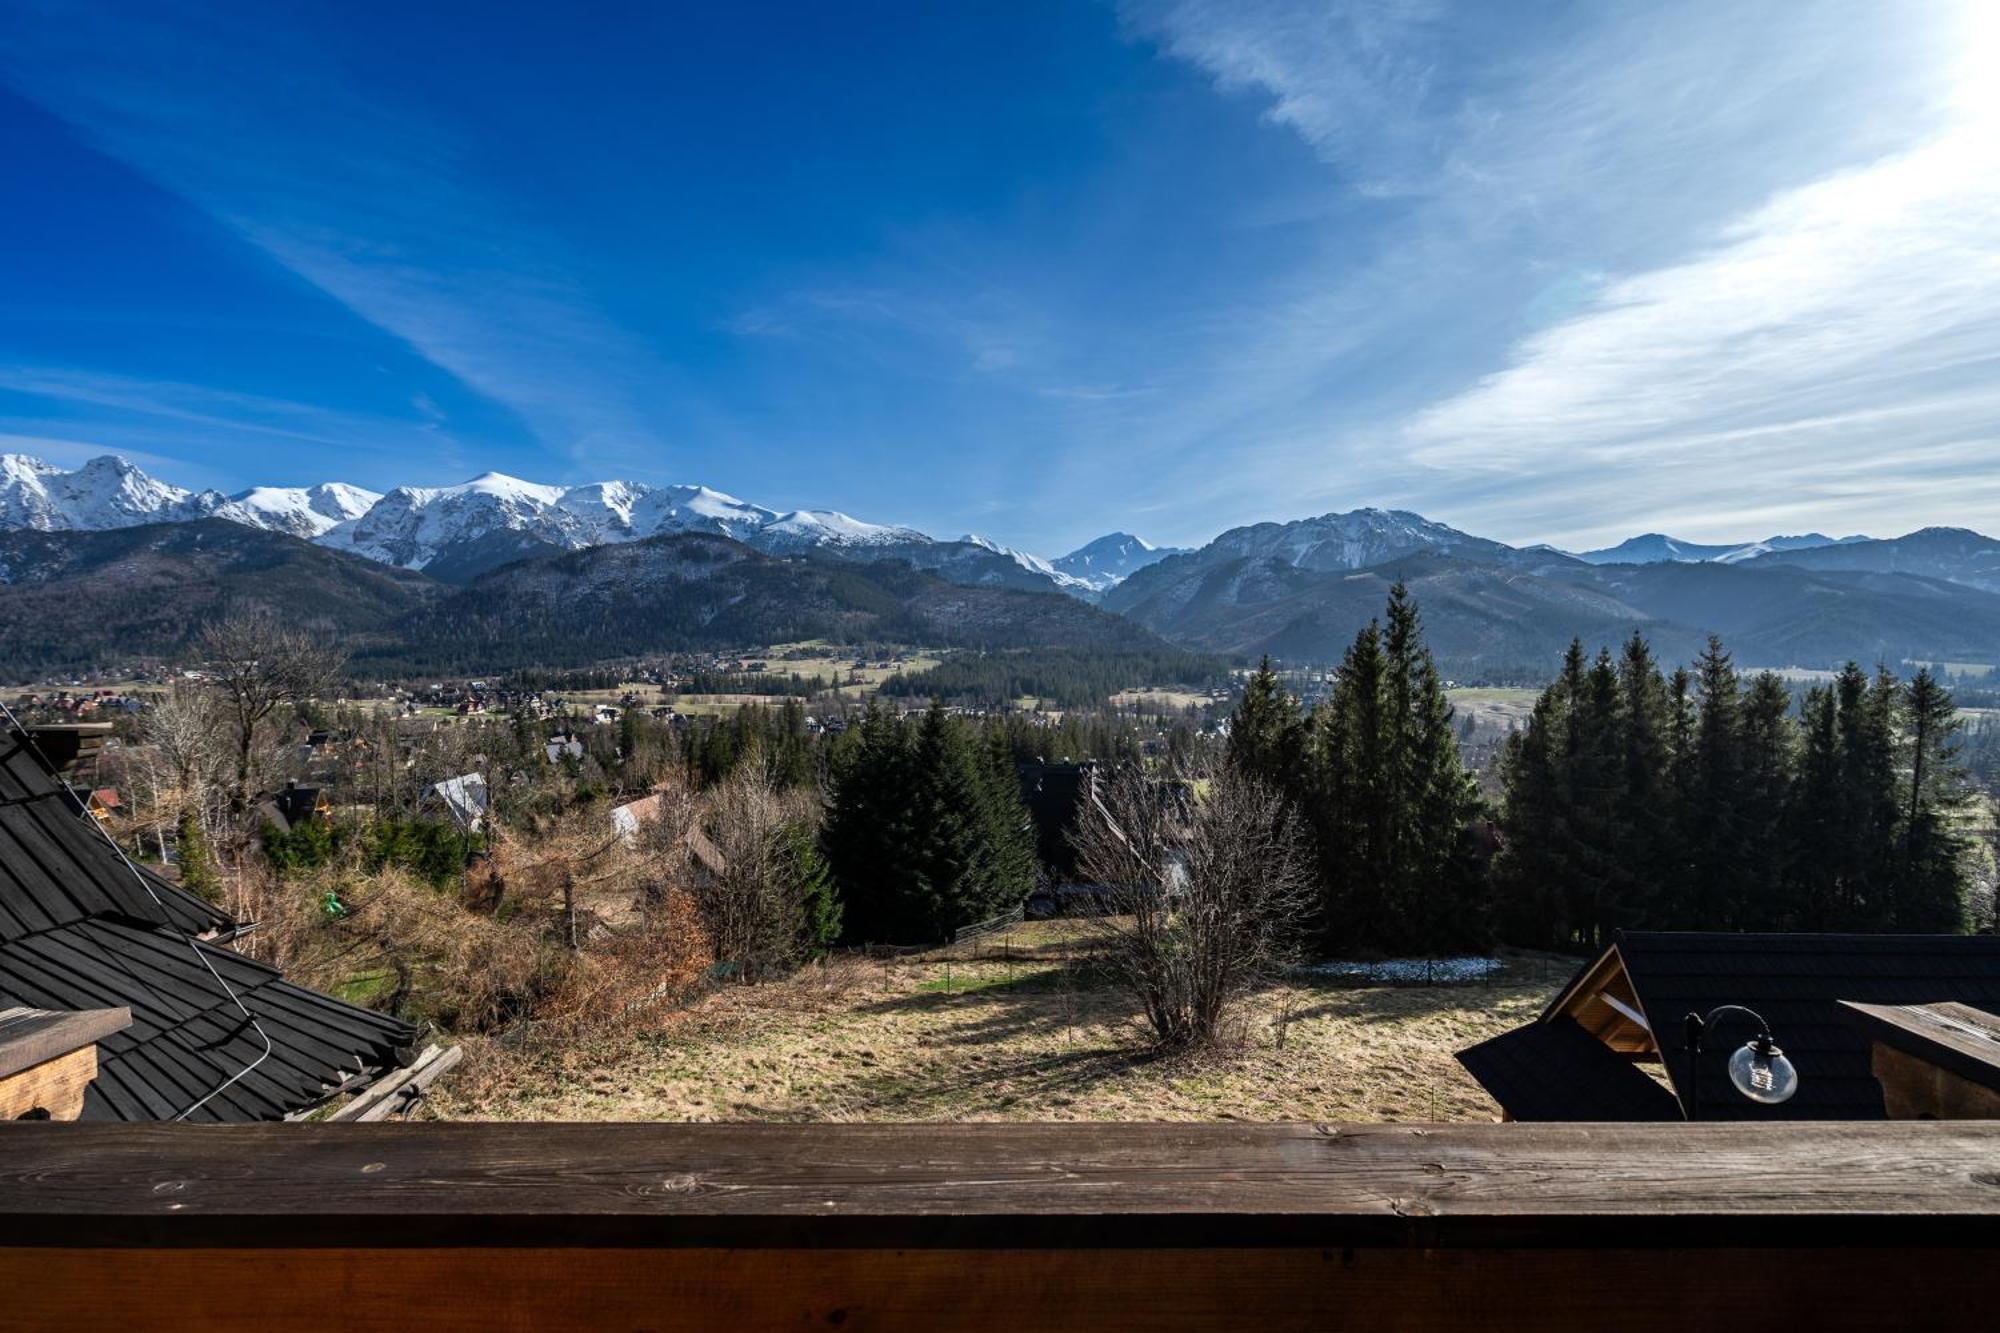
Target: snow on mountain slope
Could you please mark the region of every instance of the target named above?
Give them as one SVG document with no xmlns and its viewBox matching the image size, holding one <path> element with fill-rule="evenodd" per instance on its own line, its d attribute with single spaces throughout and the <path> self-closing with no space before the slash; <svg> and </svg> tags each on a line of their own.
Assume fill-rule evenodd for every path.
<svg viewBox="0 0 2000 1333">
<path fill-rule="evenodd" d="M 1852 536 L 1836 539 L 1817 533 L 1775 536 L 1749 543 L 1693 543 L 1658 533 L 1650 533 L 1627 539 L 1615 546 L 1577 553 L 1576 558 L 1595 565 L 1613 564 L 1698 563 L 1706 562 L 1737 563 L 1777 551 L 1801 550 L 1868 540 L 1863 537 Z"/>
<path fill-rule="evenodd" d="M 0 527 L 47 531 L 111 529 L 161 521 L 184 521 L 209 516 L 228 505 L 228 499 L 215 491 L 194 492 L 157 481 L 119 457 L 101 456 L 70 472 L 23 454 L 0 455 Z"/>
<path fill-rule="evenodd" d="M 774 511 L 700 485 L 653 486 L 620 480 L 567 487 L 534 483 L 493 471 L 451 487 L 398 487 L 385 495 L 338 482 L 306 487 L 258 486 L 229 497 L 213 491 L 197 493 L 157 481 L 123 460 L 106 455 L 70 472 L 28 455 L 0 455 L 0 529 L 89 530 L 216 517 L 288 534 L 405 568 L 422 569 L 443 557 L 462 577 L 507 554 L 553 547 L 570 549 L 683 532 L 720 534 L 775 553 L 831 548 L 855 552 L 930 544 L 932 539 L 911 528 L 871 523 L 833 510 Z"/>
<path fill-rule="evenodd" d="M 977 534 L 968 533 L 960 541 L 978 547 L 1009 559 L 1024 569 L 1047 578 L 1058 587 L 1072 591 L 1096 591 L 1089 581 L 1060 571 L 1049 561 L 1041 557 L 999 544 Z"/>
<path fill-rule="evenodd" d="M 1206 563 L 1242 557 L 1273 559 L 1297 568 L 1320 571 L 1365 569 L 1406 556 L 1429 552 L 1514 565 L 1532 565 L 1563 557 L 1519 550 L 1495 541 L 1477 537 L 1407 511 L 1364 508 L 1285 523 L 1267 522 L 1229 530 L 1195 554 Z"/>
<path fill-rule="evenodd" d="M 1133 573 L 1170 556 L 1186 553 L 1187 548 L 1157 547 L 1136 536 L 1122 532 L 1114 532 L 1098 538 L 1051 562 L 1056 571 L 1082 581 L 1094 590 L 1101 592 L 1115 586 Z"/>
<path fill-rule="evenodd" d="M 383 497 L 378 493 L 342 483 L 324 483 L 310 487 L 255 487 L 231 497 L 227 505 L 215 511 L 217 516 L 308 539 L 319 537 L 337 525 L 360 517 Z"/>
</svg>

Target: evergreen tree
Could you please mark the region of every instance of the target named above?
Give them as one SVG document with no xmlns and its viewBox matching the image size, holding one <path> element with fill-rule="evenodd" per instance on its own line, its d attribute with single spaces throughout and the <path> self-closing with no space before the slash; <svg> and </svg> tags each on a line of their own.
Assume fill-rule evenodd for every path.
<svg viewBox="0 0 2000 1333">
<path fill-rule="evenodd" d="M 915 727 L 906 727 L 878 707 L 863 718 L 861 741 L 842 759 L 822 840 L 845 906 L 844 931 L 849 940 L 904 943 L 942 940 L 962 926 L 996 915 L 1021 902 L 1034 885 L 1033 835 L 1009 765 L 1002 772 L 994 748 L 976 743 L 963 725 L 936 702 Z"/>
<path fill-rule="evenodd" d="M 1921 668 L 1909 684 L 1904 696 L 1905 748 L 1909 774 L 1903 814 L 1902 862 L 1896 895 L 1894 928 L 1907 931 L 1956 931 L 1964 928 L 1966 887 L 1964 860 L 1968 841 L 1954 828 L 1954 817 L 1965 801 L 1965 774 L 1958 764 L 1958 735 L 1962 727 L 1951 695 L 1927 668 Z"/>
<path fill-rule="evenodd" d="M 1765 930 L 1792 929 L 1788 884 L 1792 871 L 1787 833 L 1796 767 L 1796 729 L 1791 720 L 1792 696 L 1778 676 L 1764 671 L 1753 680 L 1740 705 L 1740 783 L 1738 804 L 1741 857 L 1733 924 L 1740 929 Z"/>
<path fill-rule="evenodd" d="M 1387 907 L 1404 924 L 1400 933 L 1409 948 L 1434 954 L 1460 946 L 1476 947 L 1488 942 L 1487 902 L 1463 856 L 1467 826 L 1477 806 L 1477 788 L 1461 759 L 1450 706 L 1432 655 L 1423 640 L 1420 613 L 1400 580 L 1391 590 L 1386 615 L 1384 681 L 1391 742 L 1385 761 L 1392 834 Z"/>
<path fill-rule="evenodd" d="M 850 729 L 836 756 L 827 815 L 820 839 L 844 906 L 843 932 L 854 943 L 883 942 L 897 938 L 906 922 L 923 914 L 923 906 L 902 867 L 912 822 L 911 795 L 906 784 L 911 771 L 904 728 L 887 709 L 872 703 L 857 726 Z"/>
<path fill-rule="evenodd" d="M 1229 766 L 1274 790 L 1296 794 L 1300 782 L 1304 743 L 1304 732 L 1299 700 L 1283 687 L 1272 668 L 1268 655 L 1246 683 L 1244 694 L 1231 718 L 1226 753 Z"/>
<path fill-rule="evenodd" d="M 1502 931 L 1507 939 L 1527 947 L 1562 950 L 1573 946 L 1568 893 L 1569 868 L 1564 843 L 1568 820 L 1558 736 L 1566 727 L 1565 699 L 1554 685 L 1539 696 L 1525 727 L 1508 735 L 1499 760 L 1503 794 L 1500 822 L 1502 845 L 1493 868 Z"/>
<path fill-rule="evenodd" d="M 1671 863 L 1675 854 L 1671 770 L 1669 691 L 1644 637 L 1635 631 L 1625 644 L 1619 665 L 1621 772 L 1618 818 L 1619 852 L 1605 924 L 1611 928 L 1642 927 L 1657 920 L 1661 909 L 1660 868 Z"/>
<path fill-rule="evenodd" d="M 808 961 L 825 956 L 840 940 L 842 928 L 842 906 L 831 870 L 816 844 L 808 825 L 794 822 L 783 831 L 784 850 L 797 888 L 800 907 L 800 955 Z"/>
<path fill-rule="evenodd" d="M 1698 708 L 1691 745 L 1681 758 L 1683 800 L 1678 838 L 1686 853 L 1689 882 L 1686 928 L 1705 930 L 1729 929 L 1743 892 L 1742 869 L 1746 847 L 1741 818 L 1743 790 L 1739 683 L 1731 658 L 1713 635 L 1696 666 L 1695 685 Z"/>
</svg>

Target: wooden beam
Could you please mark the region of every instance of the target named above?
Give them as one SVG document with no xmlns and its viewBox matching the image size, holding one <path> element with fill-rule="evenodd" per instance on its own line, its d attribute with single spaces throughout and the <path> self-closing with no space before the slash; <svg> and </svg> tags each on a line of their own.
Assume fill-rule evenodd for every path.
<svg viewBox="0 0 2000 1333">
<path fill-rule="evenodd" d="M 1986 1328 L 2000 1252 L 2000 1123 L 1536 1125 L 712 1125 L 355 1124 L 226 1126 L 0 1124 L 0 1326 L 158 1328 L 407 1328 L 415 1305 L 434 1328 L 1164 1329 L 1678 1329 L 1728 1326 L 1757 1310 L 1781 1327 Z"/>
<path fill-rule="evenodd" d="M 431 1043 L 408 1067 L 392 1070 L 374 1082 L 326 1119 L 330 1122 L 371 1122 L 380 1120 L 407 1104 L 404 1099 L 407 1088 L 416 1090 L 409 1100 L 421 1095 L 431 1083 L 458 1063 L 462 1055 L 462 1047 L 442 1047 Z"/>
<path fill-rule="evenodd" d="M 1688 1125 L 833 1125 L 379 1124 L 235 1126 L 0 1124 L 0 1238 L 31 1236 L 53 1245 L 350 1245 L 360 1228 L 378 1244 L 806 1245 L 1167 1247 L 1193 1245 L 1693 1245 L 1824 1243 L 1836 1238 L 2000 1245 L 2000 1122 L 1720 1123 Z"/>
<path fill-rule="evenodd" d="M 0 1120 L 12 1121 L 28 1116 L 41 1116 L 58 1121 L 74 1121 L 82 1114 L 86 1091 L 97 1074 L 96 1046 L 86 1045 L 39 1064 L 0 1078 Z"/>
<path fill-rule="evenodd" d="M 98 1042 L 131 1024 L 131 1013 L 127 1007 L 69 1011 L 14 1007 L 0 1010 L 0 1079 Z"/>
</svg>

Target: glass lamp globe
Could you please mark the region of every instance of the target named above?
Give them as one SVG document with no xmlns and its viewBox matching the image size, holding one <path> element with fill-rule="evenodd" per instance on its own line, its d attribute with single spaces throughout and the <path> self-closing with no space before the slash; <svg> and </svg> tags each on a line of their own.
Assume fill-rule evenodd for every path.
<svg viewBox="0 0 2000 1333">
<path fill-rule="evenodd" d="M 1799 1082 L 1796 1070 L 1780 1049 L 1767 1037 L 1757 1037 L 1746 1043 L 1732 1054 L 1728 1062 L 1728 1074 L 1735 1087 L 1746 1097 L 1758 1103 L 1775 1105 L 1789 1100 L 1796 1091 Z"/>
</svg>

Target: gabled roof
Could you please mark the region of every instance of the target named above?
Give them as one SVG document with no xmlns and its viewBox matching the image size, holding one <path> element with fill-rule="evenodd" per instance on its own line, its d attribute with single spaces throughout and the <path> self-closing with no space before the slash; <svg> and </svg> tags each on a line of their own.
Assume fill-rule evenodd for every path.
<svg viewBox="0 0 2000 1333">
<path fill-rule="evenodd" d="M 1581 1027 L 1606 1019 L 1592 1039 L 1630 1047 L 1634 1036 L 1661 1059 L 1677 1096 L 1684 1099 L 1690 1082 L 1684 1020 L 1689 1012 L 1705 1015 L 1722 1004 L 1744 1005 L 1762 1016 L 1800 1076 L 1795 1097 L 1775 1107 L 1753 1103 L 1736 1092 L 1726 1076 L 1727 1056 L 1755 1033 L 1740 1015 L 1723 1019 L 1704 1042 L 1699 1119 L 1881 1119 L 1885 1114 L 1882 1091 L 1871 1069 L 1869 1049 L 1841 1002 L 1904 1005 L 1954 1001 L 1989 1010 L 2000 1009 L 2000 938 L 1989 936 L 1651 932 L 1623 931 L 1605 954 L 1585 964 L 1532 1027 L 1582 1019 Z M 1533 1098 L 1535 1089 L 1518 1078 L 1489 1084 L 1485 1072 L 1467 1064 L 1510 1113 L 1528 1119 L 1508 1098 Z"/>
<path fill-rule="evenodd" d="M 1516 1121 L 1670 1121 L 1682 1119 L 1675 1095 L 1626 1058 L 1618 1054 L 1566 1015 L 1548 1021 L 1531 1023 L 1459 1052 L 1457 1058 Z"/>
<path fill-rule="evenodd" d="M 99 1073 L 85 1096 L 83 1119 L 144 1120 L 173 1118 L 259 1058 L 265 1045 L 221 982 L 233 990 L 273 1043 L 269 1058 L 196 1111 L 190 1119 L 213 1122 L 277 1119 L 312 1106 L 352 1074 L 377 1075 L 404 1059 L 416 1036 L 408 1025 L 286 982 L 278 971 L 199 937 L 235 929 L 227 915 L 123 859 L 73 797 L 39 764 L 18 732 L 0 733 L 0 1009 L 18 1005 L 55 1010 L 130 1007 L 133 1023 L 99 1042 Z"/>
<path fill-rule="evenodd" d="M 1737 1021 L 1725 1021 L 1704 1044 L 1700 1119 L 1879 1119 L 1885 1115 L 1881 1089 L 1871 1070 L 1868 1046 L 1841 1009 L 1841 1000 L 1908 1005 L 1954 1000 L 1988 1010 L 2000 1008 L 2000 939 L 1993 936 L 1620 932 L 1615 943 L 1676 1089 L 1687 1088 L 1684 1017 L 1725 1004 L 1745 1005 L 1761 1014 L 1801 1078 L 1794 1098 L 1776 1107 L 1758 1106 L 1737 1093 L 1727 1079 L 1726 1060 L 1753 1033 Z"/>
<path fill-rule="evenodd" d="M 440 781 L 427 790 L 426 795 L 436 797 L 454 820 L 463 828 L 475 830 L 483 820 L 489 806 L 489 789 L 486 777 L 481 773 L 473 772 Z"/>
</svg>

